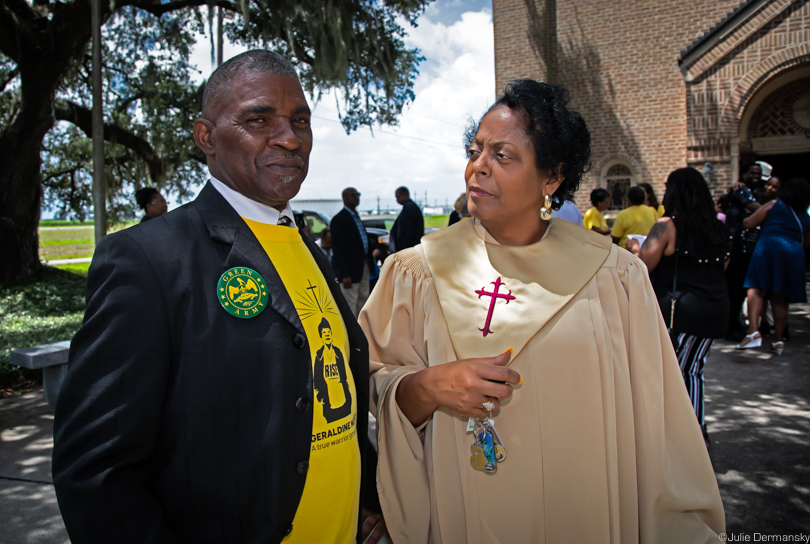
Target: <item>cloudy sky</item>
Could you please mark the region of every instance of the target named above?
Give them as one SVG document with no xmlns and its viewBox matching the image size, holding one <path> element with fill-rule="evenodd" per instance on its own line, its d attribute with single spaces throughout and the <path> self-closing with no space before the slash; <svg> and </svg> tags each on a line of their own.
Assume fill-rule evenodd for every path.
<svg viewBox="0 0 810 544">
<path fill-rule="evenodd" d="M 334 96 L 326 96 L 317 104 L 312 103 L 314 143 L 308 176 L 297 198 L 315 199 L 339 198 L 343 188 L 354 185 L 362 194 L 359 210 L 376 209 L 378 196 L 381 208 L 398 208 L 393 197 L 395 189 L 401 185 L 409 186 L 413 199 L 423 201 L 426 195 L 429 205 L 451 205 L 464 189 L 463 173 L 466 162 L 461 141 L 469 117 L 477 118 L 494 99 L 494 63 L 491 0 L 439 0 L 430 4 L 418 21 L 418 27 L 409 29 L 406 46 L 419 48 L 426 60 L 421 63 L 415 85 L 416 99 L 403 114 L 397 127 L 375 127 L 373 136 L 368 128 L 347 135 L 339 123 Z M 202 39 L 195 58 L 204 78 L 210 74 L 210 41 Z M 238 52 L 225 48 L 225 58 Z"/>
</svg>

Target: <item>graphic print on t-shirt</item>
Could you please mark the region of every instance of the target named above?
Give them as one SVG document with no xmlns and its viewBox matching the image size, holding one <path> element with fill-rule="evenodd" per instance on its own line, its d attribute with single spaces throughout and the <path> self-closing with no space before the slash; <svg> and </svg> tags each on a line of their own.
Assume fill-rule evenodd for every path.
<svg viewBox="0 0 810 544">
<path fill-rule="evenodd" d="M 313 375 L 316 400 L 322 404 L 324 417 L 329 424 L 347 416 L 351 413 L 351 403 L 352 399 L 349 384 L 347 378 L 345 359 L 340 349 L 332 344 L 332 327 L 324 316 L 317 327 L 323 345 L 316 353 Z"/>
</svg>

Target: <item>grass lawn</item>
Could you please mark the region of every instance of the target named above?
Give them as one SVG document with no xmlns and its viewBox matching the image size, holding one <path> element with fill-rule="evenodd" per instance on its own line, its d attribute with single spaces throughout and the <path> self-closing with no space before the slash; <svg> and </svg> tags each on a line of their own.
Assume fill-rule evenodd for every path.
<svg viewBox="0 0 810 544">
<path fill-rule="evenodd" d="M 425 216 L 424 219 L 425 224 L 425 228 L 442 228 L 447 226 L 449 219 L 449 215 L 433 215 L 431 216 Z"/>
<path fill-rule="evenodd" d="M 70 339 L 81 325 L 85 306 L 84 297 L 86 273 L 68 271 L 46 266 L 37 276 L 22 282 L 0 285 L 0 396 L 8 394 L 11 388 L 17 389 L 28 381 L 41 381 L 41 370 L 22 369 L 10 364 L 10 350 Z"/>
<path fill-rule="evenodd" d="M 39 227 L 39 253 L 41 261 L 49 261 L 59 259 L 88 258 L 92 257 L 95 246 L 94 227 L 92 222 L 79 223 L 64 221 L 42 221 Z M 135 222 L 128 222 L 123 224 L 117 224 L 107 230 L 111 233 L 137 223 Z M 87 267 L 83 266 L 85 272 Z"/>
</svg>

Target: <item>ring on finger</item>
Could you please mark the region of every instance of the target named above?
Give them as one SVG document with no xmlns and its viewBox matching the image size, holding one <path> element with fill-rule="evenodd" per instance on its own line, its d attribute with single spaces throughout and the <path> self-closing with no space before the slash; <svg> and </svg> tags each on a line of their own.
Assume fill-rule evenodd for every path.
<svg viewBox="0 0 810 544">
<path fill-rule="evenodd" d="M 490 400 L 486 400 L 488 401 L 482 403 L 482 405 L 486 411 L 491 411 L 495 409 L 495 403 Z"/>
</svg>

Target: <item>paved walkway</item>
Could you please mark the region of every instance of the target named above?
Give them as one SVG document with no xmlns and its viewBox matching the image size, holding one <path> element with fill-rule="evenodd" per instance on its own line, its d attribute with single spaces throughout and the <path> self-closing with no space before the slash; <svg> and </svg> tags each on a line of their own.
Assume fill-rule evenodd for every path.
<svg viewBox="0 0 810 544">
<path fill-rule="evenodd" d="M 783 357 L 776 357 L 761 349 L 736 352 L 730 342 L 716 341 L 706 368 L 707 417 L 711 439 L 710 453 L 724 502 L 729 537 L 741 541 L 780 541 L 766 536 L 785 535 L 810 535 L 810 305 L 795 305 L 791 308 L 790 325 L 791 340 Z M 0 400 L 0 544 L 62 544 L 68 541 L 55 498 L 50 473 L 53 409 L 44 402 L 40 391 Z"/>
</svg>

